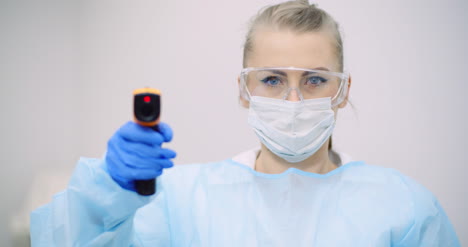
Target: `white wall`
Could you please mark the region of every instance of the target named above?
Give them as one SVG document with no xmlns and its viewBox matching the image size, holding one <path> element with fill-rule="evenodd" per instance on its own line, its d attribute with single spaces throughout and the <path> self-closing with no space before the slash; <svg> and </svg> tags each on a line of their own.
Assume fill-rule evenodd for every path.
<svg viewBox="0 0 468 247">
<path fill-rule="evenodd" d="M 32 179 L 39 171 L 64 168 L 70 170 L 81 151 L 80 123 L 81 119 L 76 113 L 81 110 L 79 102 L 81 84 L 78 79 L 79 37 L 79 10 L 78 1 L 52 1 L 0 0 L 0 112 L 1 116 L 0 135 L 0 160 L 1 164 L 0 179 L 1 202 L 0 207 L 0 245 L 8 247 L 10 242 L 8 226 L 10 220 L 26 200 L 26 195 Z"/>
<path fill-rule="evenodd" d="M 0 0 L 0 103 L 2 117 L 0 158 L 3 166 L 0 183 L 4 201 L 1 205 L 0 243 L 8 241 L 6 221 L 26 201 L 25 196 L 34 176 L 42 171 L 56 170 L 70 174 L 79 156 L 101 157 L 104 152 L 107 140 L 118 127 L 131 118 L 131 91 L 144 85 L 160 88 L 163 93 L 163 120 L 171 124 L 175 132 L 175 139 L 169 146 L 178 152 L 177 164 L 213 161 L 227 158 L 258 143 L 246 122 L 246 112 L 238 107 L 236 78 L 241 68 L 242 44 L 248 19 L 263 5 L 279 1 L 256 0 L 232 1 L 201 0 L 159 1 L 102 0 L 72 1 L 46 0 L 40 1 Z M 467 2 L 459 0 L 435 1 L 413 0 L 375 1 L 369 0 L 347 1 L 319 1 L 319 6 L 330 12 L 344 27 L 346 64 L 353 77 L 351 98 L 356 110 L 349 108 L 340 113 L 334 140 L 337 148 L 369 163 L 395 168 L 412 177 L 427 187 L 438 197 L 452 221 L 463 245 L 468 245 L 467 189 L 468 159 L 465 155 L 468 123 L 465 94 L 468 90 L 465 73 L 468 66 L 468 29 Z"/>
</svg>

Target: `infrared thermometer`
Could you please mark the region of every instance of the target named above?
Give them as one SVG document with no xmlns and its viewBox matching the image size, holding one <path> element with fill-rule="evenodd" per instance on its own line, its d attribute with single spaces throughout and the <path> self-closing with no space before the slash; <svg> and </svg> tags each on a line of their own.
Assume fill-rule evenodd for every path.
<svg viewBox="0 0 468 247">
<path fill-rule="evenodd" d="M 158 89 L 148 88 L 141 88 L 133 91 L 134 99 L 134 105 L 133 109 L 134 115 L 134 121 L 138 124 L 143 126 L 150 127 L 157 131 L 158 131 L 158 125 L 160 117 L 160 108 L 161 100 L 160 98 L 161 94 Z M 148 180 L 136 180 L 135 185 L 137 193 L 141 195 L 154 195 L 156 188 L 156 179 L 152 179 Z"/>
</svg>

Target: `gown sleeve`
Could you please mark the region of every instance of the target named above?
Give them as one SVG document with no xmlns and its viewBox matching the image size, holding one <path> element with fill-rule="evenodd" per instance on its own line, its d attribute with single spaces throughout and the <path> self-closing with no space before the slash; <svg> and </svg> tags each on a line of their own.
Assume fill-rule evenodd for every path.
<svg viewBox="0 0 468 247">
<path fill-rule="evenodd" d="M 159 246 L 169 246 L 169 235 L 166 217 L 164 193 L 158 179 L 158 192 L 152 196 L 141 196 L 134 192 L 123 189 L 109 176 L 105 169 L 105 162 L 100 159 L 81 158 L 74 172 L 70 182 L 66 190 L 54 196 L 53 200 L 48 204 L 39 208 L 31 213 L 31 220 L 30 229 L 32 246 L 150 246 L 155 243 Z"/>
<path fill-rule="evenodd" d="M 406 177 L 402 178 L 406 184 L 413 199 L 413 221 L 405 235 L 396 246 L 401 247 L 437 246 L 454 247 L 459 247 L 461 246 L 454 229 L 448 217 L 440 204 L 436 198 L 431 192 L 421 185 Z"/>
</svg>

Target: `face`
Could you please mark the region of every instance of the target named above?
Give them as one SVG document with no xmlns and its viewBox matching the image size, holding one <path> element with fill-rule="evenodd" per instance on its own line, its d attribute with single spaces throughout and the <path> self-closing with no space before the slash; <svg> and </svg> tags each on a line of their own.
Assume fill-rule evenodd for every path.
<svg viewBox="0 0 468 247">
<path fill-rule="evenodd" d="M 286 30 L 276 30 L 262 29 L 255 32 L 253 39 L 252 50 L 248 56 L 246 62 L 246 67 L 293 67 L 315 69 L 338 72 L 339 68 L 339 63 L 334 51 L 332 36 L 325 32 L 314 32 L 298 33 Z M 288 100 L 295 101 L 300 100 L 295 90 L 288 96 Z M 241 102 L 244 106 L 248 106 L 248 102 Z M 344 107 L 346 100 L 338 107 Z"/>
</svg>

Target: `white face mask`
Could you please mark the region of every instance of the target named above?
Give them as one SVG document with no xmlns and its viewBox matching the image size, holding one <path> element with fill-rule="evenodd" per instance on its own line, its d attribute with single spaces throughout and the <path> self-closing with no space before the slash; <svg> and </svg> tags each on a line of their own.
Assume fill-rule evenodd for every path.
<svg viewBox="0 0 468 247">
<path fill-rule="evenodd" d="M 279 99 L 275 99 L 257 96 L 250 97 L 250 104 L 248 122 L 262 142 L 268 149 L 278 156 L 291 163 L 296 163 L 305 160 L 316 152 L 327 140 L 332 134 L 335 124 L 334 112 L 331 107 L 331 98 L 321 98 L 304 100 L 295 102 Z"/>
</svg>

